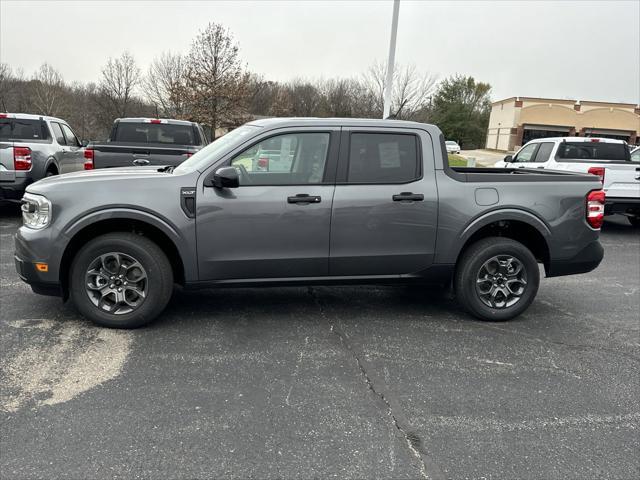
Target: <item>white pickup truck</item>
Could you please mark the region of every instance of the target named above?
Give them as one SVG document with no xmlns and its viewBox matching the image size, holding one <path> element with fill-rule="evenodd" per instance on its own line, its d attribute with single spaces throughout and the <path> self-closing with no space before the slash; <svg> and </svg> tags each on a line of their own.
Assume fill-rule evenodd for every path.
<svg viewBox="0 0 640 480">
<path fill-rule="evenodd" d="M 640 160 L 637 155 L 631 156 L 627 144 L 621 140 L 587 137 L 552 137 L 532 140 L 526 144 L 513 156 L 507 155 L 503 161 L 496 163 L 495 168 L 513 168 L 546 169 L 590 173 L 600 177 L 606 196 L 605 215 L 620 214 L 625 215 L 633 226 L 640 226 Z"/>
</svg>

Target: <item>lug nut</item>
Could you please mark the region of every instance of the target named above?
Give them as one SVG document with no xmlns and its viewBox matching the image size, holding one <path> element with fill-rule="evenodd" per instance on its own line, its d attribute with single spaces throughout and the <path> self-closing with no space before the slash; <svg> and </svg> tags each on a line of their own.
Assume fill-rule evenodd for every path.
<svg viewBox="0 0 640 480">
<path fill-rule="evenodd" d="M 122 288 L 118 288 L 118 292 L 122 292 Z"/>
<path fill-rule="evenodd" d="M 114 288 L 115 286 L 116 285 L 112 284 L 111 283 L 110 288 Z"/>
</svg>

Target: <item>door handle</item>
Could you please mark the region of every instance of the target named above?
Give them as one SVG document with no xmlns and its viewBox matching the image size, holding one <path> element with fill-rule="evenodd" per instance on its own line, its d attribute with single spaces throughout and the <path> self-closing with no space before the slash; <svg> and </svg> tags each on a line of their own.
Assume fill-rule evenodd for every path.
<svg viewBox="0 0 640 480">
<path fill-rule="evenodd" d="M 133 162 L 132 163 L 137 166 L 141 166 L 149 164 L 149 160 L 148 160 L 140 158 L 133 160 Z"/>
<path fill-rule="evenodd" d="M 403 193 L 393 195 L 392 197 L 393 201 L 401 201 L 399 202 L 408 201 L 423 201 L 424 199 L 424 195 L 422 194 L 415 194 L 411 192 L 401 192 Z"/>
<path fill-rule="evenodd" d="M 292 204 L 301 203 L 299 204 L 320 203 L 321 201 L 321 196 L 312 196 L 305 194 L 298 194 L 296 195 L 287 197 L 287 202 Z"/>
</svg>

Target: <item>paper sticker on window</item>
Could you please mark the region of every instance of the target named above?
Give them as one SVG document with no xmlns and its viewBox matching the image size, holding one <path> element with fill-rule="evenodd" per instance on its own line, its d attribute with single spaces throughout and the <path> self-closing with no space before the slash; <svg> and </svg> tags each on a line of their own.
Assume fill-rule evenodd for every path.
<svg viewBox="0 0 640 480">
<path fill-rule="evenodd" d="M 380 167 L 383 168 L 399 168 L 401 165 L 400 157 L 399 146 L 398 142 L 388 142 L 386 143 L 380 143 L 378 149 L 379 147 Z"/>
</svg>

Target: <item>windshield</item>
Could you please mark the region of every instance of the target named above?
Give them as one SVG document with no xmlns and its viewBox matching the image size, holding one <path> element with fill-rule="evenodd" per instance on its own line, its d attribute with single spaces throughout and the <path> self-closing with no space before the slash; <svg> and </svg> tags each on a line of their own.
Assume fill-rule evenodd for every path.
<svg viewBox="0 0 640 480">
<path fill-rule="evenodd" d="M 180 174 L 189 173 L 197 170 L 201 171 L 208 166 L 222 153 L 231 149 L 253 135 L 260 127 L 248 125 L 244 125 L 236 129 L 217 139 L 182 163 L 174 170 L 174 174 Z"/>
<path fill-rule="evenodd" d="M 456 142 L 452 141 L 446 141 L 446 143 L 445 141 L 446 145 L 456 145 Z"/>
</svg>

